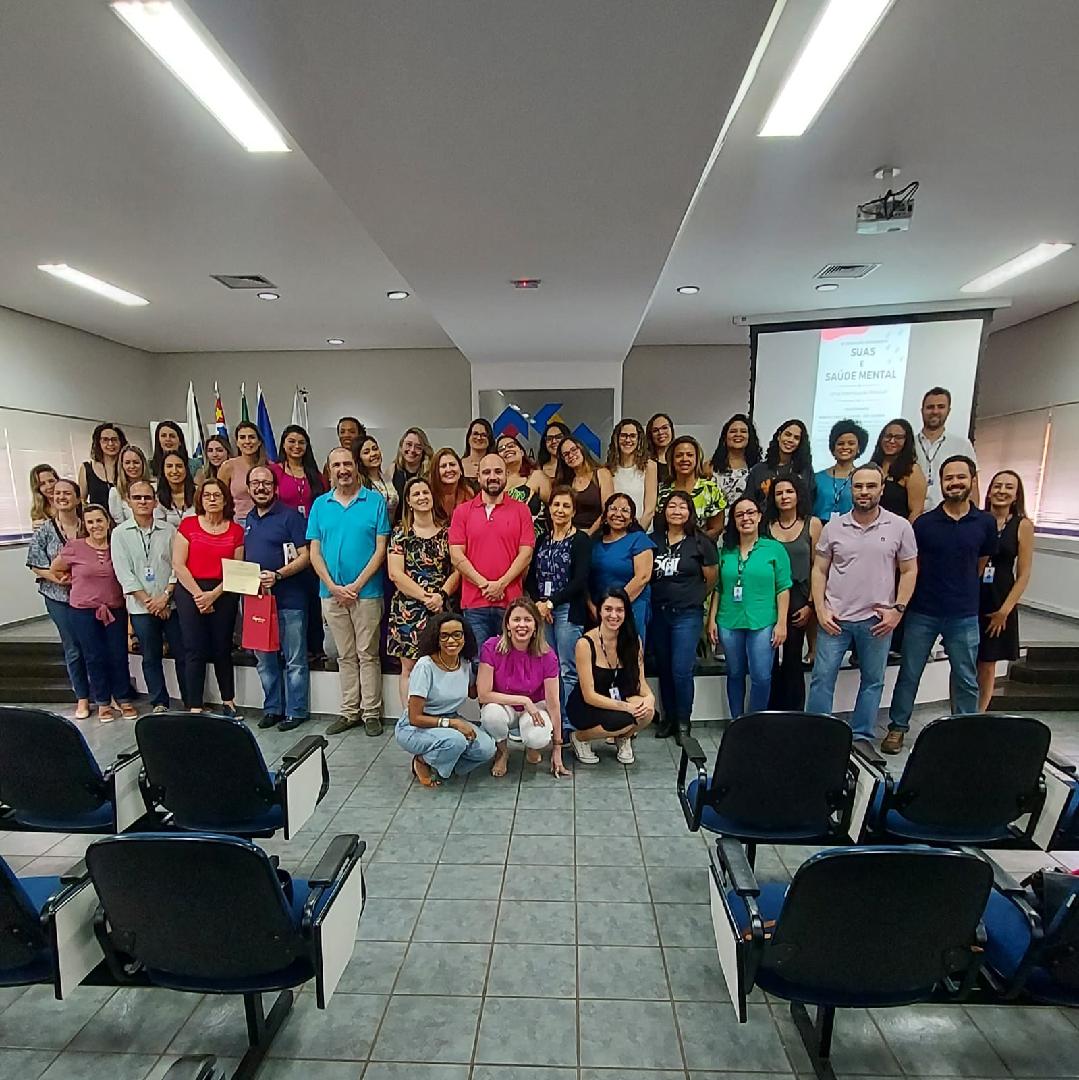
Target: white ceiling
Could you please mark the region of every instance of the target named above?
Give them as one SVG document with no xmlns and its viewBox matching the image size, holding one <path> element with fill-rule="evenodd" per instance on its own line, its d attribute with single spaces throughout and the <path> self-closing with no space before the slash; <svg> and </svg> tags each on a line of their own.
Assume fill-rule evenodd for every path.
<svg viewBox="0 0 1079 1080">
<path fill-rule="evenodd" d="M 959 286 L 1043 240 L 1079 241 L 1079 200 L 1076 196 L 1079 137 L 1079 4 L 1072 0 L 898 0 L 808 133 L 798 139 L 761 139 L 755 134 L 821 0 L 789 0 L 769 48 L 706 184 L 667 263 L 639 337 L 641 344 L 745 342 L 746 332 L 731 325 L 732 315 L 963 299 Z M 1077 249 L 989 294 L 990 298 L 1013 297 L 1014 306 L 997 312 L 992 323 L 997 329 L 1079 300 L 1079 253 Z M 920 180 L 913 226 L 910 232 L 873 237 L 854 234 L 855 207 L 885 190 L 872 171 L 885 163 L 903 168 L 896 186 Z M 879 262 L 882 266 L 866 278 L 825 294 L 814 292 L 812 275 L 826 263 Z M 674 291 L 679 284 L 700 284 L 700 294 L 685 298 Z"/>
<path fill-rule="evenodd" d="M 459 346 L 471 361 L 620 361 L 632 344 L 744 342 L 733 314 L 953 299 L 963 282 L 1043 239 L 1079 240 L 1079 203 L 1074 199 L 1079 93 L 1079 4 L 1072 0 L 899 0 L 807 135 L 790 141 L 756 138 L 761 118 L 823 0 L 789 0 L 711 174 L 678 230 L 772 8 L 772 0 L 470 0 L 188 1 L 289 133 L 293 154 L 247 155 L 99 0 L 6 0 L 0 25 L 0 303 L 153 351 L 326 348 L 325 337 L 342 336 L 350 348 Z M 872 169 L 887 162 L 922 183 L 911 233 L 873 238 L 854 234 L 854 206 L 881 191 Z M 1079 300 L 1079 252 L 1013 282 L 1014 305 L 993 322 L 1002 326 Z M 147 308 L 120 308 L 42 275 L 36 264 L 63 260 L 151 299 Z M 814 293 L 812 275 L 825 262 L 880 261 L 882 269 L 829 295 Z M 209 274 L 265 273 L 283 292 L 275 304 L 223 289 Z M 514 292 L 507 281 L 522 275 L 545 279 L 539 292 Z M 385 300 L 386 290 L 404 287 L 415 294 L 405 303 Z M 685 282 L 702 286 L 696 298 L 674 294 Z"/>
</svg>

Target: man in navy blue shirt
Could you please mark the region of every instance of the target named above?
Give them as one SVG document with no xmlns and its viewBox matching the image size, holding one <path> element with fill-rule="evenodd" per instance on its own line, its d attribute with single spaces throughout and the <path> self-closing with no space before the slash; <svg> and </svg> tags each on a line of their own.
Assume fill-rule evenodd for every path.
<svg viewBox="0 0 1079 1080">
<path fill-rule="evenodd" d="M 937 507 L 919 516 L 913 524 L 918 547 L 918 580 L 907 611 L 901 663 L 889 710 L 889 730 L 880 747 L 885 754 L 899 753 L 909 726 L 919 683 L 937 636 L 942 638 L 951 669 L 955 713 L 976 713 L 978 705 L 977 656 L 979 641 L 979 587 L 987 563 L 998 547 L 995 519 L 970 501 L 977 471 L 974 461 L 963 455 L 953 455 L 941 464 L 939 476 L 943 500 Z"/>
<path fill-rule="evenodd" d="M 276 598 L 281 652 L 255 651 L 257 669 L 264 693 L 264 714 L 258 727 L 291 730 L 308 719 L 309 673 L 306 647 L 307 590 L 303 579 L 296 576 L 310 565 L 306 536 L 306 522 L 298 512 L 277 499 L 277 477 L 267 466 L 256 466 L 248 473 L 248 487 L 254 506 L 245 523 L 244 553 L 246 560 L 260 564 L 262 589 Z"/>
</svg>

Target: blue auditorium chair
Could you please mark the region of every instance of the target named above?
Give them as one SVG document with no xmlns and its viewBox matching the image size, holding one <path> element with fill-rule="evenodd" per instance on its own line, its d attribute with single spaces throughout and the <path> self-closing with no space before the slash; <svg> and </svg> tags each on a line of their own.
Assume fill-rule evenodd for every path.
<svg viewBox="0 0 1079 1080">
<path fill-rule="evenodd" d="M 114 765 L 102 771 L 80 730 L 72 721 L 44 710 L 3 705 L 0 709 L 0 830 L 27 830 L 84 833 L 114 833 L 130 827 L 147 812 L 139 788 L 139 754 L 134 751 L 120 755 Z"/>
<path fill-rule="evenodd" d="M 49 900 L 62 889 L 60 879 L 54 876 L 18 878 L 4 859 L 0 857 L 0 986 L 17 986 L 54 982 L 55 956 L 43 913 Z"/>
<path fill-rule="evenodd" d="M 352 954 L 366 895 L 360 860 L 367 846 L 354 835 L 336 835 L 308 878 L 292 877 L 277 868 L 266 852 L 249 840 L 234 837 L 181 833 L 131 833 L 99 840 L 86 849 L 86 867 L 101 904 L 95 931 L 113 980 L 120 985 L 142 985 L 203 994 L 241 995 L 244 999 L 249 1047 L 234 1077 L 253 1077 L 279 1027 L 292 1008 L 294 989 L 314 979 L 316 1007 L 325 1009 Z M 263 993 L 278 994 L 268 1015 L 263 1010 Z"/>
<path fill-rule="evenodd" d="M 993 882 L 993 867 L 977 853 L 921 846 L 832 848 L 815 854 L 799 867 L 790 884 L 757 882 L 738 842 L 722 837 L 712 854 L 710 882 L 713 918 L 721 966 L 739 1022 L 747 1022 L 747 997 L 754 987 L 790 1002 L 791 1013 L 818 1077 L 831 1079 L 830 1049 L 836 1008 L 891 1008 L 933 1000 L 961 1000 L 975 984 L 982 961 L 978 929 Z M 816 1020 L 811 1020 L 806 1006 L 816 1006 Z"/>
<path fill-rule="evenodd" d="M 883 842 L 913 842 L 990 846 L 1033 846 L 1033 830 L 1044 801 L 1046 786 L 1043 778 L 1052 734 L 1046 725 L 1035 718 L 997 713 L 946 716 L 928 723 L 917 737 L 898 782 L 887 776 L 878 786 L 868 822 L 869 831 Z"/>
<path fill-rule="evenodd" d="M 861 817 L 854 817 L 857 791 L 875 783 L 879 775 L 861 755 L 852 751 L 852 731 L 847 724 L 833 716 L 794 712 L 771 711 L 745 715 L 730 722 L 724 731 L 710 776 L 702 747 L 693 737 L 683 737 L 677 781 L 677 794 L 690 831 L 704 829 L 745 842 L 751 866 L 757 843 L 824 844 L 860 839 Z M 695 765 L 697 776 L 687 784 L 688 765 Z M 868 793 L 860 804 L 868 806 Z"/>
<path fill-rule="evenodd" d="M 165 826 L 189 831 L 225 833 L 245 837 L 270 837 L 280 830 L 287 840 L 298 832 L 329 788 L 329 772 L 325 757 L 326 739 L 316 735 L 306 736 L 284 754 L 280 770 L 270 773 L 254 734 L 244 721 L 210 713 L 145 714 L 136 722 L 135 733 L 143 765 L 143 787 L 146 803 L 162 816 Z"/>
<path fill-rule="evenodd" d="M 1079 878 L 1064 872 L 1046 871 L 1034 876 L 1038 888 L 1024 887 L 997 867 L 994 887 L 984 914 L 986 969 L 999 991 L 1007 998 L 1024 997 L 1042 1003 L 1067 1006 L 1079 1006 Z"/>
</svg>

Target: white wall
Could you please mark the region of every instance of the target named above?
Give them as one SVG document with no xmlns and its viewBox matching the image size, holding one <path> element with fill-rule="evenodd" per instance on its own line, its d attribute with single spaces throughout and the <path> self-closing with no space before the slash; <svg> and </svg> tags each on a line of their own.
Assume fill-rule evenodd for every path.
<svg viewBox="0 0 1079 1080">
<path fill-rule="evenodd" d="M 153 376 L 147 353 L 62 325 L 0 307 L 0 422 L 11 430 L 36 422 L 32 413 L 44 413 L 52 417 L 73 417 L 94 422 L 105 419 L 116 420 L 131 433 L 144 431 L 153 408 Z M 12 544 L 0 548 L 0 625 L 43 614 L 43 607 L 31 573 L 25 568 L 26 544 Z"/>
<path fill-rule="evenodd" d="M 381 439 L 385 457 L 390 458 L 405 427 L 422 426 L 438 446 L 443 429 L 452 429 L 454 446 L 458 444 L 471 416 L 470 364 L 456 348 L 407 350 L 350 350 L 283 352 L 181 353 L 155 355 L 153 360 L 163 401 L 171 403 L 158 416 L 182 416 L 188 381 L 193 379 L 204 423 L 210 427 L 213 417 L 213 383 L 218 380 L 227 422 L 231 430 L 239 419 L 238 405 L 241 380 L 246 382 L 248 402 L 254 420 L 257 382 L 261 381 L 276 435 L 290 422 L 296 384 L 308 389 L 309 425 L 316 455 L 323 456 L 336 444 L 335 425 L 341 415 L 355 415 Z"/>
<path fill-rule="evenodd" d="M 990 334 L 979 371 L 977 413 L 979 417 L 988 417 L 1079 401 L 1079 304 L 1074 304 L 1043 316 Z M 1079 618 L 1079 540 L 1045 537 L 1037 539 L 1031 581 L 1023 601 L 1035 608 Z"/>
<path fill-rule="evenodd" d="M 643 424 L 655 412 L 668 411 L 674 420 L 676 431 L 697 437 L 709 457 L 716 446 L 721 428 L 730 414 L 748 411 L 749 387 L 749 346 L 701 346 L 640 346 L 632 348 L 623 366 L 622 416 L 638 418 Z M 765 442 L 770 433 L 759 432 Z"/>
</svg>

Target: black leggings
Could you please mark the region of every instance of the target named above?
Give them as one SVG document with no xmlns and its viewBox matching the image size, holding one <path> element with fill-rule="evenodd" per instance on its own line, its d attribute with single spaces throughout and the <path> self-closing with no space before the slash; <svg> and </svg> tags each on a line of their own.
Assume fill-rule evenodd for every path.
<svg viewBox="0 0 1079 1080">
<path fill-rule="evenodd" d="M 178 583 L 174 595 L 180 621 L 186 656 L 186 697 L 189 707 L 199 708 L 203 706 L 206 666 L 212 662 L 223 702 L 232 701 L 235 696 L 234 673 L 232 659 L 232 636 L 237 617 L 239 596 L 233 593 L 224 593 L 215 601 L 212 612 L 200 614 L 192 597 L 182 585 Z M 196 579 L 197 584 L 206 592 L 216 588 L 221 582 L 209 579 Z"/>
<path fill-rule="evenodd" d="M 806 628 L 793 626 L 788 618 L 786 639 L 784 644 L 775 654 L 768 709 L 800 711 L 805 707 L 805 677 L 802 661 L 802 652 Z"/>
</svg>

